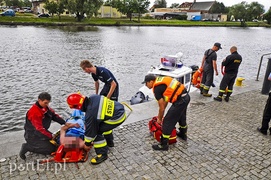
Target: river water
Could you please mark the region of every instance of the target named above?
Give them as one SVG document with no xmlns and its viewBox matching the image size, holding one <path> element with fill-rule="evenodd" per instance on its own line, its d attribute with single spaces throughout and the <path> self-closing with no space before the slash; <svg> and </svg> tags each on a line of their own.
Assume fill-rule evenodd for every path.
<svg viewBox="0 0 271 180">
<path fill-rule="evenodd" d="M 205 50 L 212 47 L 215 42 L 221 42 L 223 50 L 218 51 L 218 65 L 229 53 L 229 48 L 233 45 L 238 46 L 238 51 L 243 57 L 243 62 L 240 67 L 239 76 L 249 79 L 255 79 L 261 56 L 266 53 L 271 53 L 271 29 L 265 28 L 240 28 L 218 27 L 52 27 L 14 26 L 0 26 L 0 63 L 1 71 L 0 82 L 1 86 L 0 93 L 1 97 L 0 104 L 0 132 L 6 132 L 22 130 L 25 119 L 25 115 L 30 106 L 36 101 L 39 93 L 43 91 L 49 92 L 52 96 L 52 101 L 50 105 L 57 112 L 65 118 L 67 118 L 68 107 L 66 103 L 66 98 L 68 94 L 79 91 L 86 96 L 94 93 L 94 84 L 92 78 L 81 70 L 79 66 L 81 60 L 88 59 L 96 65 L 105 67 L 111 70 L 117 79 L 120 85 L 120 101 L 125 101 L 131 98 L 139 89 L 146 73 L 152 65 L 158 65 L 162 56 L 167 55 L 173 55 L 179 52 L 183 53 L 182 61 L 186 65 L 200 65 L 203 54 Z M 267 59 L 265 57 L 260 76 L 264 76 Z M 214 79 L 217 86 L 222 76 L 220 75 Z"/>
</svg>

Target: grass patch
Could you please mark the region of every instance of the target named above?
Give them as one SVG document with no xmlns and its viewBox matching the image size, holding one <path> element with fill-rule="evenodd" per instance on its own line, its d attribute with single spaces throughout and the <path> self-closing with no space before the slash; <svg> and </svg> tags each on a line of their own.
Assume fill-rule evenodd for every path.
<svg viewBox="0 0 271 180">
<path fill-rule="evenodd" d="M 16 17 L 0 17 L 0 24 L 12 24 L 33 25 L 37 24 L 48 25 L 94 25 L 117 26 L 126 25 L 135 26 L 201 26 L 224 27 L 240 27 L 242 22 L 222 22 L 202 21 L 198 21 L 176 20 L 173 19 L 169 20 L 165 20 L 147 19 L 141 18 L 139 23 L 137 18 L 133 18 L 131 22 L 129 18 L 85 18 L 79 23 L 76 18 L 65 15 L 60 16 L 62 17 L 55 16 L 47 18 L 39 18 L 35 15 L 30 13 L 16 13 Z M 247 27 L 270 27 L 270 25 L 264 22 L 246 22 Z"/>
</svg>

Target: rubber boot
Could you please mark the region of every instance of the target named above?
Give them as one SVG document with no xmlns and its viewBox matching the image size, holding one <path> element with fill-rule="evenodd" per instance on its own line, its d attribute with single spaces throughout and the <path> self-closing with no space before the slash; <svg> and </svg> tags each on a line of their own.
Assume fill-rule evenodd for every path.
<svg viewBox="0 0 271 180">
<path fill-rule="evenodd" d="M 187 126 L 183 127 L 180 127 L 179 129 L 179 133 L 178 131 L 177 136 L 184 140 L 185 141 L 187 141 Z"/>
<path fill-rule="evenodd" d="M 222 102 L 222 96 L 216 96 L 218 97 L 214 97 L 214 100 L 221 102 Z"/>
<path fill-rule="evenodd" d="M 19 153 L 20 158 L 24 160 L 26 160 L 26 158 L 25 154 L 29 151 L 31 152 L 34 151 L 34 148 L 33 148 L 26 143 L 23 143 L 21 147 L 21 149 Z"/>
<path fill-rule="evenodd" d="M 213 94 L 208 94 L 209 90 L 205 89 L 204 88 L 202 92 L 203 96 L 207 97 L 211 97 L 212 95 Z"/>
<path fill-rule="evenodd" d="M 229 100 L 229 98 L 232 93 L 233 92 L 227 92 L 226 97 L 224 99 L 227 103 Z"/>
<path fill-rule="evenodd" d="M 200 94 L 203 94 L 203 87 L 200 87 Z"/>
<path fill-rule="evenodd" d="M 223 99 L 227 102 L 229 102 L 229 96 L 227 96 Z"/>
<path fill-rule="evenodd" d="M 163 138 L 163 136 L 161 136 L 161 142 L 160 143 L 156 145 L 152 145 L 152 147 L 154 150 L 158 150 L 167 151 L 169 147 L 169 139 L 167 138 Z"/>
</svg>

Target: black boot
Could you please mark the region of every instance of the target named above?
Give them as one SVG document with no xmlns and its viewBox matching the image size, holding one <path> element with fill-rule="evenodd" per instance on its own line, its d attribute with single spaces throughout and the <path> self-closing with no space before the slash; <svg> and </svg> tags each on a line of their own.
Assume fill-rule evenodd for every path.
<svg viewBox="0 0 271 180">
<path fill-rule="evenodd" d="M 200 94 L 203 94 L 203 87 L 200 87 Z"/>
<path fill-rule="evenodd" d="M 187 141 L 187 126 L 183 127 L 180 127 L 179 129 L 179 133 L 178 131 L 177 136 L 184 140 L 185 141 Z"/>
<path fill-rule="evenodd" d="M 29 151 L 33 151 L 33 147 L 32 149 L 27 143 L 23 143 L 21 147 L 21 149 L 19 153 L 20 158 L 24 160 L 26 160 L 26 158 L 25 154 Z"/>
<path fill-rule="evenodd" d="M 223 99 L 227 102 L 229 101 L 229 96 L 227 96 Z"/>
<path fill-rule="evenodd" d="M 218 97 L 214 97 L 214 100 L 221 102 L 222 102 L 222 96 L 216 96 Z"/>
<path fill-rule="evenodd" d="M 152 145 L 152 147 L 154 150 L 158 150 L 167 151 L 169 147 L 169 139 L 167 138 L 163 138 L 163 136 L 161 136 L 161 142 L 160 143 L 156 145 Z"/>
</svg>

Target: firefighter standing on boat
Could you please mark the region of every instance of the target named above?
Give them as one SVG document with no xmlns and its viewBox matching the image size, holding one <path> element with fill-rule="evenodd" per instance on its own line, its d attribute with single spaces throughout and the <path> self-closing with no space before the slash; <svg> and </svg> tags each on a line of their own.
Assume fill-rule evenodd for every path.
<svg viewBox="0 0 271 180">
<path fill-rule="evenodd" d="M 82 94 L 75 93 L 68 96 L 67 101 L 70 108 L 81 109 L 85 114 L 85 123 L 86 127 L 85 134 L 85 145 L 84 149 L 89 150 L 93 142 L 97 156 L 91 160 L 91 164 L 98 164 L 102 162 L 108 158 L 108 146 L 103 134 L 105 132 L 111 131 L 125 121 L 126 117 L 124 106 L 120 103 L 116 101 L 111 100 L 104 96 L 98 95 L 92 95 L 89 97 L 84 97 Z"/>
<path fill-rule="evenodd" d="M 175 79 L 170 77 L 157 77 L 157 79 L 154 75 L 148 74 L 150 75 L 146 75 L 143 83 L 150 89 L 153 88 L 154 95 L 158 102 L 159 108 L 159 112 L 157 118 L 158 123 L 162 123 L 162 130 L 161 143 L 157 145 L 153 145 L 152 148 L 155 150 L 168 150 L 169 146 L 169 139 L 173 129 L 174 129 L 177 122 L 179 123 L 179 132 L 176 134 L 185 141 L 187 140 L 187 128 L 186 117 L 187 107 L 190 101 L 190 97 L 186 90 L 185 86 Z M 167 106 L 168 102 L 173 103 L 164 117 L 164 113 Z"/>
</svg>

